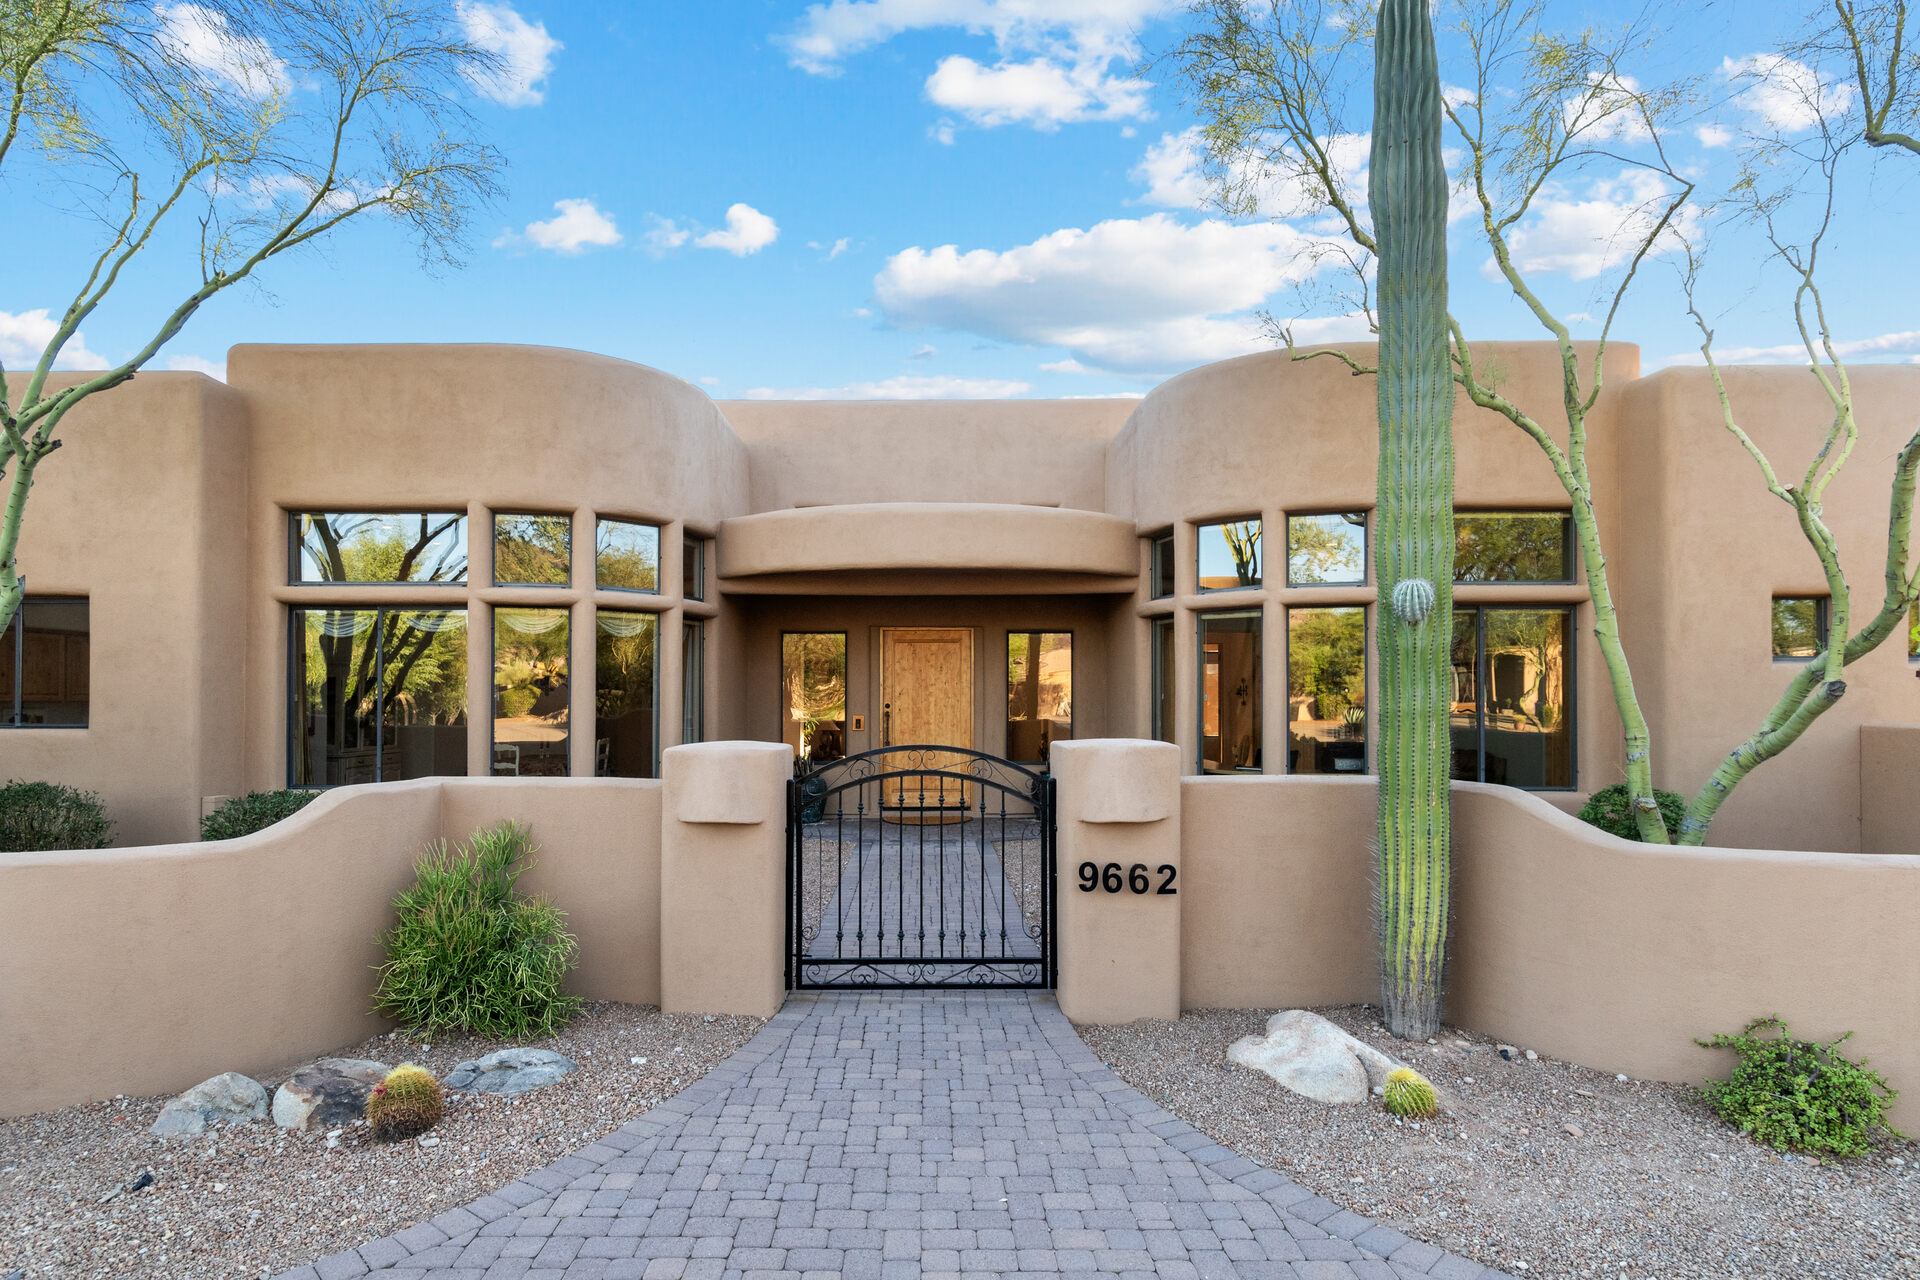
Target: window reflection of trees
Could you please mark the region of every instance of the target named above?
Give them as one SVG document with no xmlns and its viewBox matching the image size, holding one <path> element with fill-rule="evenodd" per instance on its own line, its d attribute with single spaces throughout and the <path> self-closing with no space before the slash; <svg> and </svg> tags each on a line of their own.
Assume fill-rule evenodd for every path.
<svg viewBox="0 0 1920 1280">
<path fill-rule="evenodd" d="M 1455 581 L 1465 583 L 1494 582 L 1559 582 L 1571 580 L 1570 545 L 1568 535 L 1570 517 L 1562 513 L 1463 513 L 1455 516 Z"/>
<path fill-rule="evenodd" d="M 1365 515 L 1361 513 L 1289 517 L 1288 522 L 1288 577 L 1290 585 L 1325 585 L 1358 584 L 1365 582 Z"/>
<path fill-rule="evenodd" d="M 786 740 L 800 758 L 812 764 L 838 759 L 846 754 L 847 640 L 845 633 L 787 633 L 782 636 L 783 693 Z"/>
<path fill-rule="evenodd" d="M 1567 652 L 1571 641 L 1571 613 L 1565 609 L 1488 608 L 1455 610 L 1452 653 L 1454 696 L 1452 708 L 1454 778 L 1524 786 L 1556 788 L 1574 786 L 1570 708 L 1571 686 Z"/>
<path fill-rule="evenodd" d="M 347 583 L 402 582 L 456 584 L 464 581 L 467 568 L 467 521 L 462 513 L 365 514 L 361 513 L 303 513 L 296 517 L 299 552 L 298 581 L 305 583 Z"/>
<path fill-rule="evenodd" d="M 495 517 L 494 580 L 501 585 L 567 585 L 570 580 L 570 554 L 571 520 L 569 516 L 497 513 Z"/>
<path fill-rule="evenodd" d="M 337 610 L 295 610 L 302 641 L 300 688 L 304 740 L 295 760 L 295 785 L 333 785 L 465 772 L 467 652 L 465 610 Z"/>
<path fill-rule="evenodd" d="M 1256 518 L 1200 526 L 1197 532 L 1198 584 L 1199 590 L 1227 590 L 1261 585 L 1260 550 L 1262 527 L 1260 519 Z"/>
<path fill-rule="evenodd" d="M 494 772 L 538 776 L 564 776 L 568 771 L 567 747 L 570 686 L 568 659 L 569 634 L 568 613 L 564 609 L 495 608 Z"/>
<path fill-rule="evenodd" d="M 1011 759 L 1044 763 L 1049 760 L 1052 741 L 1072 738 L 1072 634 L 1061 632 L 1009 632 L 1007 640 L 1007 750 Z"/>
</svg>

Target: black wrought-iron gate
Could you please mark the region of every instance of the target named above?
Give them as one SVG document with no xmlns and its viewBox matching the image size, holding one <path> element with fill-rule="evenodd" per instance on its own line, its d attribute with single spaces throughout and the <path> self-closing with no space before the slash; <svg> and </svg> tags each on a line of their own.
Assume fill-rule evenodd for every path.
<svg viewBox="0 0 1920 1280">
<path fill-rule="evenodd" d="M 818 766 L 788 784 L 788 982 L 790 987 L 1051 987 L 1054 983 L 1054 782 L 1045 773 L 979 752 L 940 746 L 887 747 Z"/>
</svg>

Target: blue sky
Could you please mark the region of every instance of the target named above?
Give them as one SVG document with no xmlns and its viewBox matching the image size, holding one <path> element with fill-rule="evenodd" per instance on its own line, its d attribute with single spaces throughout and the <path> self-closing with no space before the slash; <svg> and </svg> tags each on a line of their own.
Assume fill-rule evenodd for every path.
<svg viewBox="0 0 1920 1280">
<path fill-rule="evenodd" d="M 1261 347 L 1254 310 L 1299 315 L 1297 249 L 1318 223 L 1227 218 L 1207 206 L 1191 168 L 1190 114 L 1168 69 L 1138 67 L 1179 36 L 1181 7 L 1161 0 L 838 0 L 813 6 L 762 0 L 606 4 L 462 1 L 454 17 L 501 52 L 509 74 L 476 90 L 473 104 L 490 139 L 510 157 L 505 198 L 478 218 L 464 269 L 428 276 L 396 229 L 374 220 L 344 229 L 321 251 L 270 264 L 260 288 L 219 295 L 155 364 L 217 370 L 234 342 L 523 342 L 587 349 L 641 362 L 699 382 L 714 396 L 1037 396 L 1138 394 L 1179 369 Z M 1648 74 L 1698 73 L 1717 106 L 1676 126 L 1668 144 L 1707 189 L 1730 173 L 1740 128 L 1793 124 L 1793 94 L 1733 74 L 1777 38 L 1786 5 L 1701 6 L 1664 41 Z M 1826 279 L 1841 339 L 1862 344 L 1862 358 L 1913 359 L 1920 346 L 1886 242 L 1900 232 L 1913 187 L 1893 162 L 1854 178 Z M 1563 316 L 1593 310 L 1608 284 L 1608 234 L 1645 191 L 1614 167 L 1550 191 L 1520 232 L 1533 280 Z M 20 171 L 7 191 L 10 238 L 49 247 L 11 265 L 0 307 L 0 356 L 14 369 L 80 279 L 88 233 Z M 1782 277 L 1763 273 L 1752 233 L 1715 229 L 1703 295 L 1726 350 L 1771 358 L 1792 339 Z M 134 273 L 67 349 L 69 365 L 122 358 L 139 344 L 181 285 L 176 261 Z M 1541 337 L 1504 285 L 1488 277 L 1470 218 L 1453 228 L 1452 305 L 1475 337 Z M 1646 274 L 1616 330 L 1654 365 L 1691 353 L 1698 342 L 1681 307 L 1669 253 Z M 1302 334 L 1353 335 L 1358 322 L 1322 310 Z M 1612 10 L 1559 4 L 1562 20 L 1611 20 Z"/>
</svg>

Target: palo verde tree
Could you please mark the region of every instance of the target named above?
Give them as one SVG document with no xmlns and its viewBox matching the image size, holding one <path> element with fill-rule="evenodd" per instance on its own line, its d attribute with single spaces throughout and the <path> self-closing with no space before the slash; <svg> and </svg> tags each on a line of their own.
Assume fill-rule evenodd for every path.
<svg viewBox="0 0 1920 1280">
<path fill-rule="evenodd" d="M 38 469 L 60 447 L 62 422 L 75 405 L 133 379 L 213 296 L 251 278 L 266 262 L 321 240 L 349 220 L 383 214 L 413 235 L 426 266 L 454 265 L 470 212 L 496 195 L 500 154 L 482 142 L 462 101 L 472 84 L 500 73 L 494 58 L 453 31 L 451 9 L 421 0 L 205 0 L 168 6 L 118 0 L 0 0 L 0 180 L 64 201 L 99 233 L 76 287 L 32 368 L 10 379 L 0 368 L 0 469 L 6 492 L 0 522 L 0 627 L 17 611 L 26 583 L 17 553 L 28 499 Z M 153 320 L 133 353 L 103 370 L 56 377 L 61 352 L 132 270 L 165 266 L 166 247 L 184 241 L 197 248 L 197 268 L 173 307 Z"/>
<path fill-rule="evenodd" d="M 1377 913 L 1383 1007 L 1388 1028 L 1397 1036 L 1425 1038 L 1438 1033 L 1450 906 L 1450 713 L 1453 694 L 1449 625 L 1453 574 L 1453 382 L 1449 359 L 1447 252 L 1448 183 L 1442 156 L 1441 85 L 1427 0 L 1382 0 L 1376 46 L 1369 189 L 1378 253 L 1379 362 L 1376 383 L 1378 430 L 1376 574 L 1383 601 L 1376 632 L 1381 677 Z"/>
</svg>

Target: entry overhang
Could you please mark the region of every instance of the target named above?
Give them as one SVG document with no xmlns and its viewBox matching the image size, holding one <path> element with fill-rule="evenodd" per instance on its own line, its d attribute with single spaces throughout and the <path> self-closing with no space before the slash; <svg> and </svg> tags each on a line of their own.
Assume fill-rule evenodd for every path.
<svg viewBox="0 0 1920 1280">
<path fill-rule="evenodd" d="M 828 589 L 872 594 L 938 588 L 972 593 L 999 590 L 1114 593 L 1132 591 L 1139 573 L 1138 541 L 1131 521 L 1101 512 L 1008 504 L 936 503 L 881 503 L 794 508 L 724 520 L 717 530 L 718 569 L 722 590 L 751 593 Z"/>
</svg>

